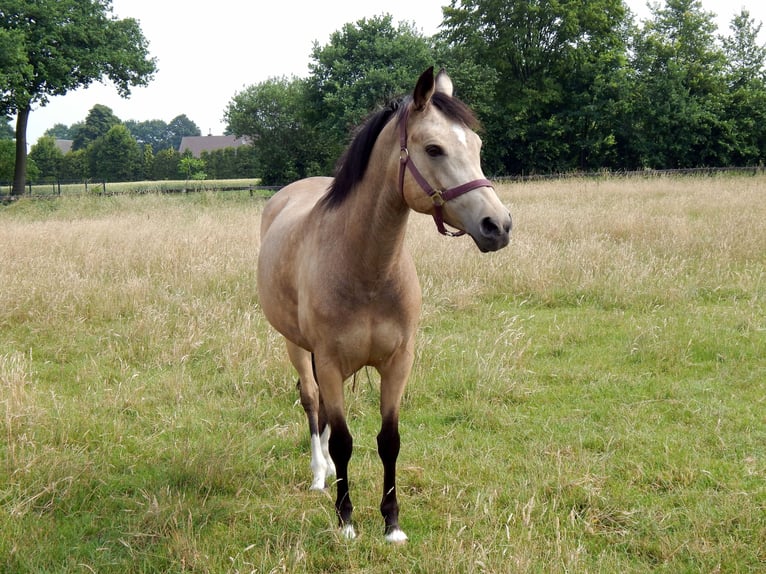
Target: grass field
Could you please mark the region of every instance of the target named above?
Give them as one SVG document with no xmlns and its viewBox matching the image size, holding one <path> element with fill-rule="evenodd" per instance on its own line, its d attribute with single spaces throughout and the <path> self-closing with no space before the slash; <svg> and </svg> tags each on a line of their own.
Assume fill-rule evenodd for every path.
<svg viewBox="0 0 766 574">
<path fill-rule="evenodd" d="M 356 443 L 350 469 L 358 540 L 345 542 L 337 533 L 331 493 L 311 493 L 307 430 L 282 342 L 267 325 L 259 309 L 255 274 L 261 201 L 244 193 L 65 198 L 40 202 L 21 200 L 0 210 L 0 571 L 9 573 L 260 572 L 493 572 L 757 572 L 766 568 L 766 178 L 762 176 L 548 182 L 504 185 L 498 191 L 514 215 L 514 239 L 507 250 L 482 256 L 468 239 L 440 238 L 428 217 L 412 215 L 409 238 L 425 295 L 416 363 L 402 407 L 399 494 L 408 545 L 386 546 L 378 509 L 383 477 L 374 442 L 379 423 L 375 372 L 362 370 L 347 390 L 349 421 Z"/>
<path fill-rule="evenodd" d="M 63 196 L 131 194 L 196 192 L 205 191 L 256 190 L 260 184 L 260 179 L 256 178 L 248 179 L 198 180 L 191 179 L 185 180 L 155 180 L 124 182 L 105 182 L 93 181 L 74 183 L 36 183 L 29 187 L 25 188 L 25 193 L 37 198 Z M 9 199 L 11 191 L 10 184 L 0 187 L 0 198 Z"/>
</svg>

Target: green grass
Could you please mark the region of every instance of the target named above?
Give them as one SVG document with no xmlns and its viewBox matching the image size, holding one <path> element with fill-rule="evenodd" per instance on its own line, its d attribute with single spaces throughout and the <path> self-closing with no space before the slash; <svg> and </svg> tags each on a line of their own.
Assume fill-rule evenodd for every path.
<svg viewBox="0 0 766 574">
<path fill-rule="evenodd" d="M 64 198 L 45 202 L 20 201 L 0 209 L 0 507 L 0 572 L 31 572 L 755 572 L 766 567 L 766 179 L 757 177 L 576 181 L 508 185 L 499 190 L 515 216 L 514 241 L 504 252 L 481 256 L 468 239 L 449 240 L 436 234 L 428 217 L 412 216 L 410 238 L 425 296 L 415 367 L 402 405 L 399 481 L 402 525 L 411 541 L 403 548 L 385 544 L 378 508 L 383 477 L 374 442 L 379 424 L 376 374 L 364 369 L 347 388 L 348 419 L 356 442 L 350 477 L 359 539 L 345 542 L 337 533 L 331 493 L 310 492 L 307 430 L 282 342 L 260 314 L 255 279 L 261 202 L 247 193 Z"/>
<path fill-rule="evenodd" d="M 31 194 L 37 196 L 71 196 L 93 194 L 97 195 L 101 194 L 154 193 L 185 192 L 244 190 L 255 189 L 260 183 L 260 178 L 243 178 L 241 179 L 207 180 L 169 180 L 122 182 L 102 182 L 94 181 L 78 183 L 59 184 L 47 183 L 36 183 L 32 185 Z M 0 197 L 5 193 L 10 193 L 10 189 L 0 190 Z M 29 194 L 29 186 L 24 191 Z"/>
</svg>

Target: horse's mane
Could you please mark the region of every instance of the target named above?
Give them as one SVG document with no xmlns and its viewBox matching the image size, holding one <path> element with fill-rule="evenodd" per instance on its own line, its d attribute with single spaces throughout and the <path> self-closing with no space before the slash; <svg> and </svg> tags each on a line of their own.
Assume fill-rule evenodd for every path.
<svg viewBox="0 0 766 574">
<path fill-rule="evenodd" d="M 383 109 L 371 114 L 361 127 L 337 163 L 333 181 L 321 201 L 329 210 L 342 204 L 365 175 L 374 144 L 384 127 L 395 116 L 399 122 L 411 102 L 412 97 L 393 99 Z M 457 121 L 474 130 L 478 129 L 479 121 L 468 106 L 459 100 L 440 92 L 435 92 L 430 99 L 434 106 L 451 119 Z"/>
</svg>

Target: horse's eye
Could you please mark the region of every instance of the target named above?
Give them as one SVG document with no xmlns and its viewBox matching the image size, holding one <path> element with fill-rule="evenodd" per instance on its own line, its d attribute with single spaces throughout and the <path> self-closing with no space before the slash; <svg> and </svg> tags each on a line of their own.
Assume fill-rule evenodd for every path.
<svg viewBox="0 0 766 574">
<path fill-rule="evenodd" d="M 440 146 L 436 145 L 428 145 L 425 149 L 427 154 L 431 157 L 438 157 L 444 155 L 444 151 Z"/>
</svg>

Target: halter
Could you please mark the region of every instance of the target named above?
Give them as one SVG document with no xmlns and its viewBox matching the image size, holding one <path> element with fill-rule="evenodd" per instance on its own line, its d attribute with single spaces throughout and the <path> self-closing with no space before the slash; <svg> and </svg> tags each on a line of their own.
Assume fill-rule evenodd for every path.
<svg viewBox="0 0 766 574">
<path fill-rule="evenodd" d="M 454 237 L 464 235 L 466 231 L 452 231 L 445 228 L 443 216 L 443 207 L 445 203 L 479 187 L 494 187 L 488 179 L 476 179 L 446 190 L 436 190 L 429 184 L 411 160 L 407 146 L 407 124 L 410 108 L 408 107 L 405 111 L 401 120 L 400 129 L 400 159 L 399 182 L 400 191 L 404 196 L 404 179 L 406 168 L 409 168 L 412 175 L 425 193 L 432 199 L 434 207 L 433 219 L 439 232 L 443 235 Z"/>
</svg>

